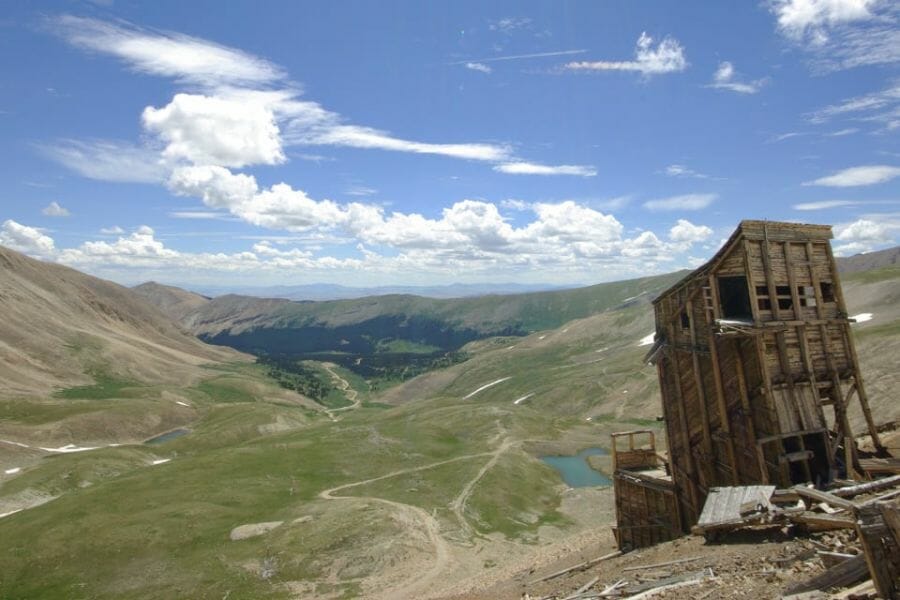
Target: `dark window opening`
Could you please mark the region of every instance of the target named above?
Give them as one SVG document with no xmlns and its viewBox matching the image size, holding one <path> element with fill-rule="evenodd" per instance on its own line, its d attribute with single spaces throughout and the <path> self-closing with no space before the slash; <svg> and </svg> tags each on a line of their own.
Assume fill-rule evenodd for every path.
<svg viewBox="0 0 900 600">
<path fill-rule="evenodd" d="M 762 285 L 758 285 L 757 287 L 756 285 L 756 294 L 759 296 L 768 296 L 768 290 L 767 286 Z"/>
<path fill-rule="evenodd" d="M 690 330 L 690 319 L 688 315 L 684 310 L 680 314 L 681 328 L 684 330 Z"/>
<path fill-rule="evenodd" d="M 781 295 L 790 295 L 791 291 L 789 286 L 776 286 L 776 294 L 780 296 Z"/>
<path fill-rule="evenodd" d="M 750 303 L 749 287 L 746 278 L 741 276 L 718 277 L 719 294 L 721 305 L 721 311 L 724 318 L 729 319 L 752 319 L 752 311 Z"/>
<path fill-rule="evenodd" d="M 771 310 L 771 301 L 767 298 L 758 298 L 758 308 L 761 310 Z"/>
<path fill-rule="evenodd" d="M 820 281 L 820 286 L 822 297 L 824 302 L 835 302 L 834 288 L 832 282 Z"/>
<path fill-rule="evenodd" d="M 793 303 L 791 298 L 778 298 L 778 305 L 780 310 L 787 310 L 792 308 Z"/>
</svg>

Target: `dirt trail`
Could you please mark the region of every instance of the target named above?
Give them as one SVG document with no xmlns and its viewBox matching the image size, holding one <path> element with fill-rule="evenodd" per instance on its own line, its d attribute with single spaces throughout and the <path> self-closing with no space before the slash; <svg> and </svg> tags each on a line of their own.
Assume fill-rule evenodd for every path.
<svg viewBox="0 0 900 600">
<path fill-rule="evenodd" d="M 336 385 L 341 391 L 347 399 L 351 401 L 351 405 L 344 407 L 333 409 L 325 409 L 325 411 L 333 421 L 336 420 L 335 413 L 357 409 L 361 404 L 358 392 L 351 386 L 349 382 L 333 370 L 337 365 L 330 363 L 322 363 L 324 368 L 329 374 Z"/>
<path fill-rule="evenodd" d="M 458 496 L 450 503 L 449 507 L 456 517 L 465 533 L 469 535 L 476 534 L 481 535 L 478 531 L 468 523 L 465 517 L 464 512 L 466 504 L 473 491 L 475 486 L 486 473 L 496 465 L 502 454 L 518 442 L 512 440 L 507 437 L 501 444 L 491 455 L 490 459 L 479 471 L 463 488 Z"/>
<path fill-rule="evenodd" d="M 340 496 L 335 494 L 343 490 L 368 484 L 398 476 L 430 469 L 451 463 L 485 457 L 490 458 L 472 479 L 467 482 L 449 506 L 459 522 L 462 529 L 468 536 L 480 535 L 469 524 L 464 515 L 465 506 L 476 485 L 487 472 L 496 465 L 501 456 L 518 442 L 506 437 L 494 451 L 461 456 L 420 466 L 397 470 L 377 477 L 333 487 L 319 493 L 319 498 L 326 500 L 365 501 L 380 502 L 411 518 L 403 519 L 411 524 L 418 522 L 434 548 L 434 558 L 429 569 L 415 573 L 410 579 L 401 584 L 382 591 L 376 596 L 387 600 L 423 597 L 427 589 L 433 591 L 433 584 L 439 577 L 452 569 L 454 561 L 449 543 L 441 534 L 440 524 L 435 517 L 419 507 L 377 497 L 361 496 Z M 499 432 L 491 441 L 498 441 L 506 432 L 498 422 Z"/>
</svg>

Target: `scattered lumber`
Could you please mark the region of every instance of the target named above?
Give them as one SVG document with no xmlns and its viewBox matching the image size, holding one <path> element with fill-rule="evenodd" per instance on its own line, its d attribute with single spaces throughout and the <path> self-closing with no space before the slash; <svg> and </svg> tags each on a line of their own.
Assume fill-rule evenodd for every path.
<svg viewBox="0 0 900 600">
<path fill-rule="evenodd" d="M 701 556 L 675 560 L 647 565 L 642 565 L 623 568 L 622 571 L 626 572 L 638 570 L 647 570 L 680 564 L 695 561 L 704 558 Z"/>
<path fill-rule="evenodd" d="M 852 501 L 840 497 L 834 494 L 801 485 L 795 485 L 792 489 L 799 495 L 805 498 L 818 502 L 824 502 L 832 506 L 847 509 L 853 509 L 855 505 Z"/>
<path fill-rule="evenodd" d="M 552 579 L 577 570 L 583 570 L 599 563 L 622 555 L 622 551 L 616 551 L 597 558 L 589 560 L 551 574 L 530 582 L 531 585 Z"/>
<path fill-rule="evenodd" d="M 710 568 L 699 571 L 670 577 L 653 582 L 649 582 L 632 588 L 628 588 L 627 592 L 631 594 L 643 587 L 644 589 L 633 595 L 628 596 L 629 600 L 637 600 L 651 597 L 663 592 L 682 587 L 699 584 L 715 576 Z"/>
<path fill-rule="evenodd" d="M 900 458 L 868 458 L 859 460 L 860 467 L 867 475 L 882 474 L 900 474 Z"/>
<path fill-rule="evenodd" d="M 882 511 L 895 512 L 896 508 L 889 505 L 876 503 L 858 507 L 856 511 L 857 519 L 856 526 L 858 537 L 863 547 L 865 559 L 873 582 L 880 596 L 884 598 L 897 598 L 900 593 L 900 547 L 897 543 L 892 527 L 888 525 Z M 893 523 L 896 522 L 896 518 L 892 515 L 887 518 Z"/>
<path fill-rule="evenodd" d="M 840 563 L 820 574 L 806 581 L 789 586 L 784 592 L 785 596 L 818 590 L 824 590 L 836 587 L 845 587 L 854 584 L 869 576 L 868 570 L 865 558 L 861 554 Z"/>
<path fill-rule="evenodd" d="M 900 485 L 900 475 L 893 476 L 864 483 L 834 490 L 831 493 L 836 496 L 844 498 L 851 497 L 861 494 L 872 492 Z"/>
<path fill-rule="evenodd" d="M 853 529 L 855 526 L 855 520 L 848 516 L 832 515 L 807 511 L 800 514 L 790 516 L 791 522 L 805 525 L 810 531 L 823 531 L 837 529 Z"/>
<path fill-rule="evenodd" d="M 822 561 L 827 569 L 847 560 L 854 558 L 856 555 L 845 553 L 819 550 L 815 552 Z"/>
<path fill-rule="evenodd" d="M 562 600 L 573 600 L 582 596 L 582 594 L 592 587 L 601 577 L 597 576 L 582 586 L 573 593 L 566 597 Z"/>
</svg>

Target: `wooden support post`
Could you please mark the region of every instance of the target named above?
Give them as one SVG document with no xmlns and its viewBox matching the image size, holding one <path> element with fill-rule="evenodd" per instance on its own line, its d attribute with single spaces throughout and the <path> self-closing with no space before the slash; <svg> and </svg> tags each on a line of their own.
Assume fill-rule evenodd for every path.
<svg viewBox="0 0 900 600">
<path fill-rule="evenodd" d="M 690 324 L 690 336 L 692 348 L 691 354 L 693 374 L 697 391 L 697 397 L 703 425 L 703 430 L 704 450 L 711 459 L 713 456 L 711 438 L 711 431 L 706 394 L 700 370 L 697 349 L 696 325 L 693 313 L 693 305 L 691 300 L 688 300 L 685 309 L 688 315 Z"/>
<path fill-rule="evenodd" d="M 673 369 L 675 378 L 674 385 L 676 395 L 675 402 L 678 408 L 683 444 L 680 450 L 684 458 L 685 467 L 688 474 L 689 503 L 692 513 L 690 518 L 695 519 L 699 517 L 698 471 L 691 448 L 690 432 L 687 421 L 685 405 L 678 373 L 677 353 L 670 346 L 667 350 Z M 667 333 L 670 340 L 674 340 L 674 327 L 670 321 Z M 677 457 L 673 455 L 669 457 L 673 464 L 677 462 Z M 658 364 L 662 369 L 662 360 Z M 665 380 L 661 374 L 661 382 Z"/>
<path fill-rule="evenodd" d="M 721 428 L 726 437 L 726 447 L 730 464 L 733 485 L 738 485 L 739 479 L 733 438 L 730 425 L 720 367 L 717 340 L 712 328 L 708 312 L 706 312 L 707 318 L 706 328 L 707 332 L 707 341 L 709 345 L 715 388 L 717 404 Z M 714 293 L 713 298 L 714 311 L 718 309 L 718 296 Z M 712 290 L 714 286 L 714 279 L 711 275 L 708 279 L 708 284 Z"/>
<path fill-rule="evenodd" d="M 882 444 L 869 406 L 868 399 L 861 376 L 858 357 L 850 328 L 849 322 L 845 322 L 842 327 L 844 338 L 851 362 L 855 381 L 857 385 L 857 391 L 862 411 L 866 421 L 873 444 L 878 451 L 885 452 L 885 448 Z M 832 274 L 834 294 L 840 311 L 846 315 L 846 305 L 841 287 L 836 265 L 830 244 L 826 243 L 825 246 Z"/>
<path fill-rule="evenodd" d="M 740 348 L 740 342 L 734 342 L 734 350 L 737 356 L 735 362 L 735 367 L 745 424 L 749 433 L 751 442 L 755 442 L 757 438 L 753 418 L 752 410 L 749 399 L 743 363 L 743 357 Z M 768 483 L 768 474 L 761 448 L 756 447 L 761 483 Z"/>
</svg>

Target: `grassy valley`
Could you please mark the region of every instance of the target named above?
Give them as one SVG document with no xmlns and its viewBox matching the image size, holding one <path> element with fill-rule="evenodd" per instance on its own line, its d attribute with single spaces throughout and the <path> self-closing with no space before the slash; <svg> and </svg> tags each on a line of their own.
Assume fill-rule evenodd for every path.
<svg viewBox="0 0 900 600">
<path fill-rule="evenodd" d="M 640 343 L 654 329 L 647 291 L 630 281 L 613 288 L 599 311 L 521 335 L 484 335 L 460 344 L 456 351 L 466 359 L 375 390 L 364 377 L 331 361 L 248 362 L 239 354 L 198 364 L 188 381 L 151 380 L 112 362 L 46 394 L 4 395 L 0 409 L 0 512 L 20 511 L 0 518 L 0 597 L 170 598 L 437 597 L 575 548 L 608 543 L 612 506 L 608 488 L 567 488 L 539 456 L 607 445 L 609 432 L 637 427 L 660 429 L 656 371 L 641 364 L 648 347 Z M 899 383 L 890 362 L 897 343 L 895 306 L 900 274 L 866 272 L 847 276 L 846 291 L 852 310 L 875 315 L 855 327 L 870 394 L 882 421 L 897 412 L 885 393 Z M 416 354 L 418 340 L 388 346 L 388 350 Z M 147 439 L 170 430 L 181 434 L 161 443 L 146 444 Z M 96 448 L 79 452 L 59 451 L 67 444 Z M 532 314 L 530 323 L 552 317 Z"/>
</svg>

